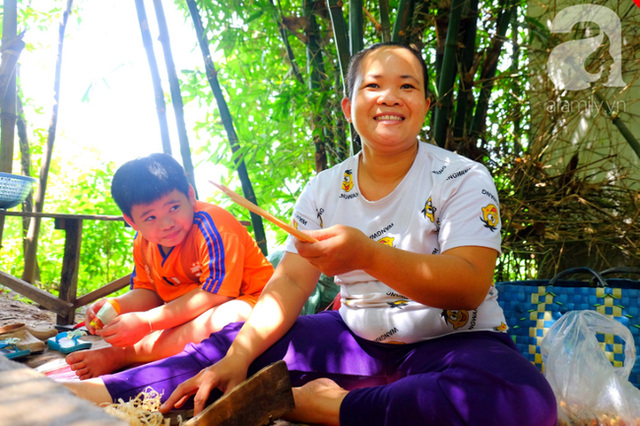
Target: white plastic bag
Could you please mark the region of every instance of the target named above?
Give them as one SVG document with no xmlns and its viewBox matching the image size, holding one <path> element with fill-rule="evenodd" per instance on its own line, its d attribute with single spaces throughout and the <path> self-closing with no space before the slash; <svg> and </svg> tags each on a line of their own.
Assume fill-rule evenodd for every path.
<svg viewBox="0 0 640 426">
<path fill-rule="evenodd" d="M 632 334 L 623 324 L 594 311 L 569 311 L 552 325 L 541 342 L 541 349 L 546 377 L 555 393 L 558 404 L 558 424 L 562 426 L 640 426 L 640 390 L 634 387 L 628 380 L 635 358 L 635 347 Z M 596 332 L 617 335 L 625 341 L 625 358 L 623 367 L 614 368 L 600 347 L 596 337 Z"/>
</svg>

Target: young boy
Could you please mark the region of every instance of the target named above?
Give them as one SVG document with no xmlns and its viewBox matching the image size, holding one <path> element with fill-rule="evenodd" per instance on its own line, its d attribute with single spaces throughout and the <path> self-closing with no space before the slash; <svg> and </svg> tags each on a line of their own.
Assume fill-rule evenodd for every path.
<svg viewBox="0 0 640 426">
<path fill-rule="evenodd" d="M 125 163 L 113 177 L 111 192 L 125 219 L 137 232 L 133 246 L 135 267 L 131 279 L 131 290 L 123 295 L 115 298 L 122 312 L 100 331 L 88 326 L 90 332 L 101 336 L 113 346 L 92 350 L 75 352 L 67 356 L 66 361 L 82 380 L 112 372 L 129 365 L 149 362 L 179 353 L 188 342 L 199 342 L 229 323 L 246 320 L 266 283 L 273 273 L 273 269 L 245 228 L 229 213 L 220 207 L 196 200 L 193 187 L 189 185 L 182 166 L 167 154 L 154 154 Z M 103 299 L 92 305 L 87 311 L 86 323 L 89 324 L 107 300 Z"/>
</svg>

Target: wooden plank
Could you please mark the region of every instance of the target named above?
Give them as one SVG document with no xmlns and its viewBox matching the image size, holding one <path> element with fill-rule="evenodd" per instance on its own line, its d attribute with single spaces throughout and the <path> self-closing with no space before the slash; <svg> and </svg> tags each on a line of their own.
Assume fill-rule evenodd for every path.
<svg viewBox="0 0 640 426">
<path fill-rule="evenodd" d="M 73 304 L 59 299 L 47 292 L 37 288 L 31 284 L 0 271 L 0 283 L 33 301 L 41 305 L 45 308 L 59 315 L 66 315 L 73 308 Z"/>
<path fill-rule="evenodd" d="M 84 215 L 66 214 L 50 213 L 32 212 L 10 211 L 0 210 L 0 216 L 9 216 L 32 217 L 50 218 L 57 219 L 72 219 L 91 220 L 114 221 L 124 221 L 123 216 L 107 215 Z"/>
<path fill-rule="evenodd" d="M 262 369 L 253 376 L 237 386 L 231 391 L 206 408 L 197 416 L 188 421 L 184 426 L 263 426 L 291 411 L 295 408 L 288 370 L 284 361 L 279 361 Z"/>
<path fill-rule="evenodd" d="M 130 284 L 131 274 L 120 278 L 107 284 L 104 286 L 77 299 L 74 305 L 75 309 L 92 303 L 97 300 L 109 295 L 129 285 Z"/>
<path fill-rule="evenodd" d="M 9 360 L 5 356 L 0 356 L 0 426 L 127 426 L 127 423 L 109 415 L 101 408 L 72 394 L 66 387 L 31 369 L 17 362 Z"/>
<path fill-rule="evenodd" d="M 79 269 L 83 221 L 81 219 L 57 218 L 55 221 L 55 229 L 65 229 L 65 244 L 63 260 L 59 293 L 59 298 L 74 305 L 77 297 L 77 285 Z M 57 316 L 57 325 L 74 324 L 75 315 L 75 311 L 72 307 L 66 314 Z"/>
</svg>

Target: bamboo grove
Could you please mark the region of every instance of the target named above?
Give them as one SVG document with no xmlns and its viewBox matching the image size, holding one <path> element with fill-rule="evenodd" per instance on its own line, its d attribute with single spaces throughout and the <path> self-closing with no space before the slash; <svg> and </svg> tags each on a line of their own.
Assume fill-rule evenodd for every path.
<svg viewBox="0 0 640 426">
<path fill-rule="evenodd" d="M 175 0 L 187 23 L 196 29 L 192 47 L 202 53 L 202 66 L 177 72 L 170 62 L 169 29 L 163 24 L 162 0 L 153 0 L 168 70 L 173 68 L 169 93 L 164 93 L 151 66 L 162 137 L 157 149 L 170 150 L 161 114 L 171 102 L 179 128 L 180 154 L 191 182 L 193 178 L 192 155 L 230 169 L 226 184 L 281 218 L 289 217 L 293 203 L 310 177 L 359 151 L 358 137 L 341 114 L 340 103 L 344 93 L 344 76 L 351 54 L 375 42 L 394 41 L 412 45 L 423 54 L 429 67 L 429 90 L 432 105 L 421 139 L 484 163 L 493 175 L 499 190 L 503 231 L 503 253 L 498 262 L 496 281 L 549 277 L 570 266 L 588 266 L 597 270 L 639 264 L 640 208 L 638 163 L 640 147 L 632 129 L 636 123 L 634 87 L 640 74 L 637 57 L 640 46 L 639 10 L 631 0 L 596 1 L 615 11 L 622 21 L 622 71 L 625 87 L 607 87 L 603 84 L 614 60 L 610 53 L 611 42 L 607 36 L 585 63 L 587 71 L 604 75 L 587 90 L 568 92 L 557 88 L 546 73 L 550 52 L 563 42 L 583 39 L 599 31 L 596 24 L 582 23 L 566 34 L 551 33 L 548 24 L 562 7 L 551 1 L 541 3 L 508 0 Z M 280 246 L 286 235 L 219 196 L 208 199 L 230 209 L 239 219 L 251 219 L 251 230 L 263 249 Z M 187 130 L 182 110 L 196 104 L 207 116 Z M 135 1 L 145 49 L 154 35 L 145 33 L 144 0 Z M 108 170 L 98 173 L 99 181 L 108 181 Z M 263 226 L 274 236 L 276 241 L 268 241 Z M 94 209 L 91 214 L 115 214 Z M 27 148 L 20 159 L 30 156 Z"/>
<path fill-rule="evenodd" d="M 218 65 L 219 80 L 223 82 L 241 148 L 234 155 L 245 160 L 259 201 L 278 209 L 284 217 L 308 176 L 338 163 L 359 148 L 357 139 L 341 115 L 339 105 L 344 92 L 343 78 L 350 55 L 367 45 L 382 41 L 397 41 L 415 46 L 429 63 L 429 89 L 433 106 L 422 139 L 484 163 L 494 174 L 501 196 L 504 250 L 498 266 L 497 280 L 548 277 L 569 266 L 590 266 L 596 269 L 638 264 L 638 177 L 632 173 L 638 162 L 638 142 L 624 126 L 636 117 L 604 110 L 577 143 L 574 136 L 587 110 L 549 111 L 549 102 L 572 94 L 558 90 L 544 73 L 550 49 L 564 41 L 581 38 L 598 26 L 585 24 L 570 34 L 551 34 L 547 25 L 557 11 L 552 4 L 539 6 L 513 0 L 492 0 L 306 1 L 263 0 L 222 2 L 197 1 L 213 48 L 225 51 Z M 596 82 L 590 91 L 574 92 L 583 97 L 604 96 L 603 107 L 623 98 L 637 80 L 638 10 L 631 1 L 609 4 L 622 18 L 625 39 L 623 69 L 627 87 L 611 89 Z M 589 59 L 589 72 L 608 68 L 612 63 L 607 39 Z M 223 145 L 212 153 L 211 161 L 229 161 Z M 191 76 L 192 91 L 199 88 L 196 75 Z M 630 110 L 635 100 L 625 101 Z M 213 133 L 217 124 L 207 126 Z"/>
</svg>

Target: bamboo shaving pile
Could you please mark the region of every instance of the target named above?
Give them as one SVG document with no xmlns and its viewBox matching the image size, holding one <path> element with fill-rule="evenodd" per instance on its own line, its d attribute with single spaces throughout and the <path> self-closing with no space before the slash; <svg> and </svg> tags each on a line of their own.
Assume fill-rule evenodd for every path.
<svg viewBox="0 0 640 426">
<path fill-rule="evenodd" d="M 165 419 L 159 411 L 162 395 L 149 386 L 144 391 L 139 393 L 136 397 L 128 402 L 125 402 L 121 399 L 116 403 L 102 405 L 104 409 L 107 413 L 127 422 L 133 426 L 170 426 L 170 419 Z M 178 415 L 178 426 L 183 424 L 181 417 Z"/>
</svg>

